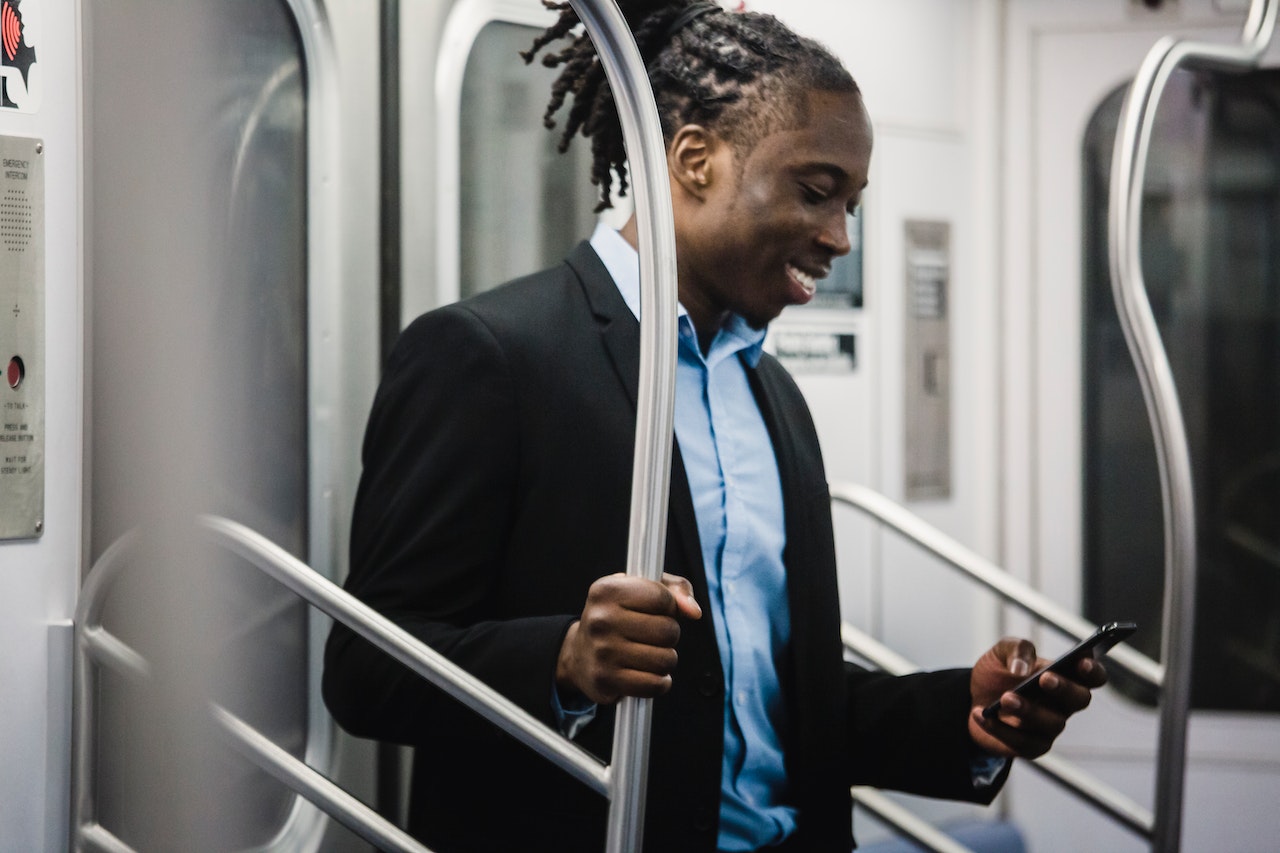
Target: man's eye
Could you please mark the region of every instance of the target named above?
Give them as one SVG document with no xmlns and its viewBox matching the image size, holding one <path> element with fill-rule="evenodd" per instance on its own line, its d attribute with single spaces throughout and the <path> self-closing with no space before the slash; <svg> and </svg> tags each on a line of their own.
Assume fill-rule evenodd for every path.
<svg viewBox="0 0 1280 853">
<path fill-rule="evenodd" d="M 828 197 L 826 193 L 815 187 L 808 184 L 801 184 L 802 193 L 806 201 L 810 203 L 817 204 L 826 201 Z"/>
</svg>

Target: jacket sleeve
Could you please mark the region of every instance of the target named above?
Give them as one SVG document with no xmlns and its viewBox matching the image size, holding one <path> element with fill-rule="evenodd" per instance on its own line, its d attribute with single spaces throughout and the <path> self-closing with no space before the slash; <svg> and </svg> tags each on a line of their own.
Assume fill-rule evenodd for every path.
<svg viewBox="0 0 1280 853">
<path fill-rule="evenodd" d="M 374 402 L 363 445 L 363 470 L 353 517 L 350 572 L 345 589 L 548 724 L 552 723 L 551 696 L 556 658 L 574 614 L 505 618 L 495 607 L 495 591 L 507 567 L 507 546 L 516 488 L 520 415 L 514 380 L 500 344 L 481 320 L 466 307 L 450 306 L 420 317 L 398 340 Z M 335 623 L 326 646 L 322 696 L 336 720 L 352 734 L 408 744 L 419 743 L 427 732 L 449 732 L 469 711 L 342 625 Z"/>
<path fill-rule="evenodd" d="M 974 785 L 972 764 L 979 755 L 969 736 L 967 722 L 971 704 L 969 688 L 970 669 L 957 669 L 898 676 L 869 671 L 846 662 L 846 678 L 849 689 L 848 722 L 852 762 L 850 784 L 867 785 L 931 797 L 989 803 L 999 791 L 1007 775 L 1008 765 L 992 785 Z"/>
</svg>

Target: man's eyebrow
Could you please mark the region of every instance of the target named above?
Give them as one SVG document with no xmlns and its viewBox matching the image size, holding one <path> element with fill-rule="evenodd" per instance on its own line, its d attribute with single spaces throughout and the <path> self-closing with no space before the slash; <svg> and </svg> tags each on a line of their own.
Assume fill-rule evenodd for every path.
<svg viewBox="0 0 1280 853">
<path fill-rule="evenodd" d="M 850 174 L 836 164 L 824 161 L 814 161 L 799 165 L 796 170 L 800 173 L 811 172 L 820 172 L 829 175 L 837 181 L 849 180 Z M 857 188 L 859 192 L 865 189 L 869 183 L 869 179 L 864 179 L 861 185 Z"/>
<path fill-rule="evenodd" d="M 833 163 L 822 161 L 814 161 L 801 164 L 797 167 L 797 171 L 802 172 L 822 172 L 828 174 L 838 180 L 844 180 L 849 177 L 848 173 L 842 168 Z"/>
</svg>

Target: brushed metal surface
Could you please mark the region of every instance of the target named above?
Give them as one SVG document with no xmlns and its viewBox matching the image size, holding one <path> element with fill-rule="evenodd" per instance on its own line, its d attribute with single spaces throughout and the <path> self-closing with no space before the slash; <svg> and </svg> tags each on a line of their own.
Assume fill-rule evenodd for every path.
<svg viewBox="0 0 1280 853">
<path fill-rule="evenodd" d="M 44 497 L 45 345 L 44 322 L 44 161 L 42 140 L 24 137 L 0 136 L 0 267 L 0 539 L 38 538 L 43 532 Z"/>
</svg>

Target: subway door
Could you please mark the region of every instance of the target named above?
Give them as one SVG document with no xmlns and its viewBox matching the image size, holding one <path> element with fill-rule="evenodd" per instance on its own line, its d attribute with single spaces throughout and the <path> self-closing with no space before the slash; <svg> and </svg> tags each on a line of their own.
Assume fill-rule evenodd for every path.
<svg viewBox="0 0 1280 853">
<path fill-rule="evenodd" d="M 0 552 L 0 788 L 0 850 L 66 850 L 70 784 L 72 625 L 83 537 L 81 505 L 83 422 L 83 350 L 82 281 L 79 261 L 83 235 L 80 174 L 81 145 L 79 4 L 73 0 L 16 3 L 8 0 L 2 6 L 4 40 L 0 52 L 0 366 Z"/>
<path fill-rule="evenodd" d="M 246 0 L 206 5 L 130 0 L 86 5 L 84 73 L 89 111 L 87 300 L 90 305 L 86 571 L 120 570 L 108 589 L 87 584 L 81 599 L 100 592 L 103 626 L 149 660 L 152 676 L 142 684 L 99 665 L 99 688 L 79 710 L 92 713 L 91 771 L 80 780 L 82 815 L 135 849 L 361 849 L 317 810 L 220 741 L 208 725 L 208 702 L 217 702 L 323 773 L 341 775 L 347 762 L 319 696 L 320 660 L 328 619 L 237 556 L 198 535 L 197 517 L 209 513 L 246 525 L 334 581 L 342 578 L 361 427 L 372 396 L 376 366 L 377 198 L 377 16 L 318 0 Z"/>
<path fill-rule="evenodd" d="M 998 294 L 995 285 L 995 64 L 993 58 L 998 18 L 991 3 L 937 1 L 905 3 L 752 2 L 749 7 L 774 13 L 833 48 L 857 79 L 876 131 L 871 173 L 860 209 L 850 224 L 852 253 L 839 261 L 811 306 L 788 308 L 770 330 L 770 345 L 797 378 L 816 420 L 830 482 L 848 481 L 870 486 L 990 559 L 998 559 L 997 497 L 999 493 L 996 387 Z M 844 618 L 926 669 L 969 665 L 1000 636 L 995 600 L 942 563 L 847 507 L 836 505 L 834 513 Z M 903 797 L 909 806 L 939 824 L 967 817 L 993 818 L 993 811 Z M 879 838 L 879 827 L 859 819 L 859 842 Z"/>
<path fill-rule="evenodd" d="M 1106 199 L 1113 139 L 1123 91 L 1151 45 L 1167 33 L 1216 43 L 1238 41 L 1247 3 L 1166 3 L 1156 11 L 1128 2 L 1011 4 L 1007 24 L 1005 242 L 1005 469 L 1008 474 L 1003 527 L 1010 568 L 1055 599 L 1097 621 L 1132 618 L 1141 625 L 1134 644 L 1158 658 L 1163 552 L 1159 486 L 1146 411 L 1111 302 L 1106 243 Z M 1280 514 L 1277 338 L 1280 334 L 1280 283 L 1276 280 L 1280 72 L 1265 70 L 1241 76 L 1179 73 L 1170 83 L 1156 122 L 1143 206 L 1143 263 L 1153 309 L 1171 360 L 1191 443 L 1198 517 L 1199 583 L 1183 849 L 1274 850 L 1280 827 L 1280 694 L 1276 519 Z M 1082 764 L 1141 803 L 1152 805 L 1156 723 L 1154 698 L 1118 673 L 1087 713 L 1074 720 L 1055 752 Z M 1146 844 L 1066 797 L 1034 775 L 1015 770 L 1008 801 L 1036 850 L 1143 850 Z M 1041 652 L 1053 654 L 1066 646 L 1062 638 L 1045 632 Z"/>
</svg>

